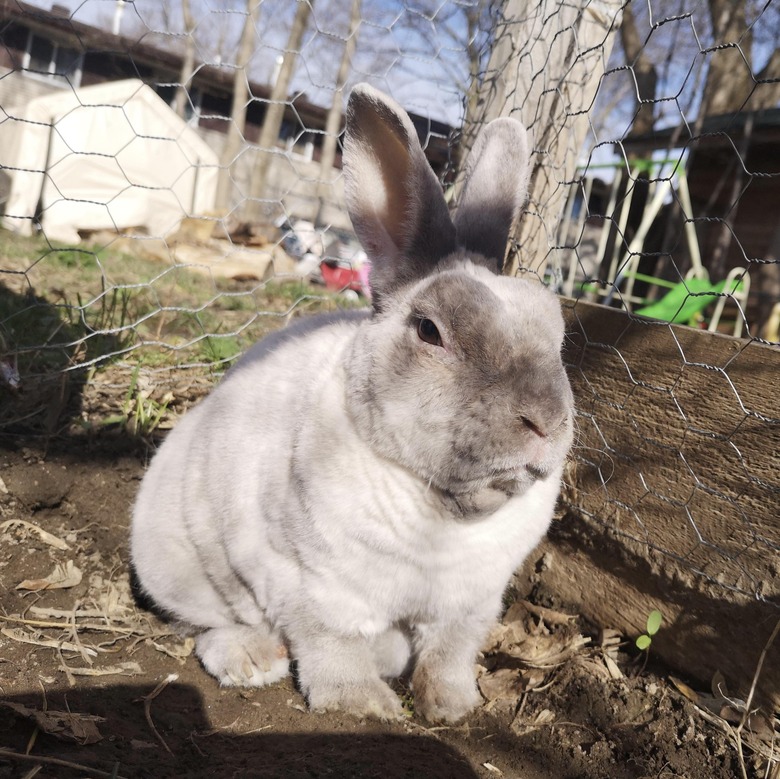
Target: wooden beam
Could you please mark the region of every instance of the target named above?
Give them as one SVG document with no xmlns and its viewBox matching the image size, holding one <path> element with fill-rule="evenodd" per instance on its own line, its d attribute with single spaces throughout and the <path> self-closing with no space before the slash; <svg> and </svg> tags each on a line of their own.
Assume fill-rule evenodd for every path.
<svg viewBox="0 0 780 779">
<path fill-rule="evenodd" d="M 643 632 L 648 612 L 657 607 L 664 615 L 664 626 L 652 645 L 653 652 L 691 677 L 708 682 L 716 670 L 724 673 L 734 695 L 745 697 L 764 646 L 780 615 L 780 349 L 678 326 L 627 317 L 623 312 L 590 303 L 565 301 L 569 333 L 564 352 L 578 407 L 578 436 L 565 494 L 570 516 L 555 525 L 550 537 L 559 557 L 550 586 L 562 599 L 579 605 L 583 614 L 594 622 L 635 636 Z M 780 710 L 780 646 L 774 646 L 768 656 L 758 688 L 762 698 Z"/>
</svg>

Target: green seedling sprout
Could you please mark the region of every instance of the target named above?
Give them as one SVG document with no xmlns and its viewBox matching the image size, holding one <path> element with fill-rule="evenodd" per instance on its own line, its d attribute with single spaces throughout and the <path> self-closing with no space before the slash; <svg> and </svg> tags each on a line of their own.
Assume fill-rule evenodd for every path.
<svg viewBox="0 0 780 779">
<path fill-rule="evenodd" d="M 646 633 L 639 636 L 635 642 L 638 649 L 642 651 L 648 650 L 652 642 L 652 638 L 658 631 L 662 622 L 662 616 L 661 612 L 657 610 L 652 610 L 648 616 L 646 624 Z"/>
</svg>

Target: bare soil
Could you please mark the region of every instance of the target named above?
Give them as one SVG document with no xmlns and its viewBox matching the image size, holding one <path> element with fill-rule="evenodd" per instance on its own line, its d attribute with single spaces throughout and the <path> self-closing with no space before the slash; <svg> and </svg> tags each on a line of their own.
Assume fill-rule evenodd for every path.
<svg viewBox="0 0 780 779">
<path fill-rule="evenodd" d="M 490 673 L 514 668 L 514 691 L 487 702 L 460 726 L 430 727 L 411 712 L 405 722 L 388 724 L 336 714 L 312 715 L 291 679 L 262 690 L 224 689 L 202 670 L 188 643 L 131 600 L 127 569 L 129 511 L 151 449 L 123 432 L 70 433 L 48 443 L 16 437 L 0 439 L 0 691 L 0 778 L 33 776 L 42 777 L 417 777 L 516 777 L 526 779 L 630 779 L 647 778 L 728 779 L 741 775 L 737 754 L 722 732 L 701 718 L 696 708 L 660 675 L 643 667 L 628 644 L 607 651 L 597 632 L 575 621 L 563 629 L 541 611 L 527 613 L 532 634 L 560 639 L 563 650 L 550 666 L 533 670 L 498 650 L 482 662 Z M 81 573 L 81 582 L 58 589 L 35 589 L 36 582 L 70 560 Z M 520 583 L 540 605 L 566 611 L 545 592 L 541 573 Z M 567 639 L 583 635 L 591 641 L 573 644 Z M 109 669 L 108 675 L 84 675 Z M 36 527 L 54 536 L 41 537 Z"/>
</svg>

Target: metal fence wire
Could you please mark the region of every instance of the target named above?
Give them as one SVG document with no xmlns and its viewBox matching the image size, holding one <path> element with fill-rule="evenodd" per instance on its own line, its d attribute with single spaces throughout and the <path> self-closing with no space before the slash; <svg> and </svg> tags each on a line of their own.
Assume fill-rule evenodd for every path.
<svg viewBox="0 0 780 779">
<path fill-rule="evenodd" d="M 777 605 L 780 551 L 780 424 L 776 373 L 780 318 L 780 5 L 756 0 L 666 0 L 538 2 L 477 0 L 147 0 L 38 5 L 18 0 L 0 0 L 0 424 L 5 433 L 55 434 L 65 429 L 89 429 L 120 418 L 157 423 L 205 389 L 245 346 L 300 312 L 361 304 L 366 291 L 364 255 L 351 232 L 343 201 L 340 143 L 345 98 L 352 84 L 366 80 L 394 96 L 411 114 L 429 159 L 448 195 L 457 198 L 459 166 L 481 124 L 498 115 L 518 116 L 533 133 L 531 196 L 508 255 L 508 272 L 536 275 L 563 295 L 571 333 L 566 353 L 579 407 L 579 435 L 566 499 L 582 513 L 676 566 L 676 573 Z"/>
</svg>

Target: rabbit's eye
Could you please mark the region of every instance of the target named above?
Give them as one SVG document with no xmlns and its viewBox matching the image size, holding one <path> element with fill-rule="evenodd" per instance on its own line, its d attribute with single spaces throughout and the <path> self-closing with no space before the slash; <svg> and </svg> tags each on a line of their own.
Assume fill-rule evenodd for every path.
<svg viewBox="0 0 780 779">
<path fill-rule="evenodd" d="M 424 318 L 418 319 L 417 332 L 420 339 L 435 346 L 442 346 L 442 340 L 439 332 L 435 324 L 430 319 Z"/>
</svg>

